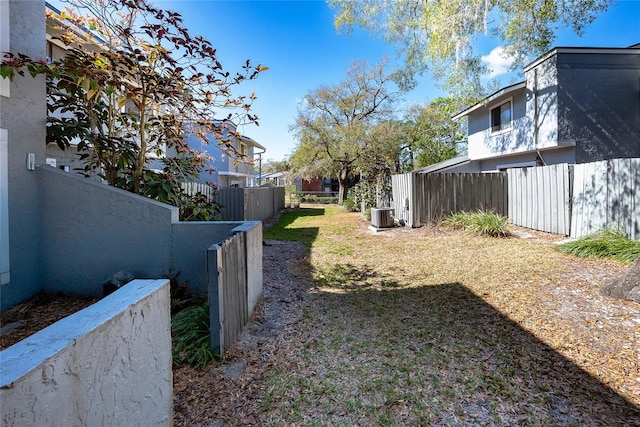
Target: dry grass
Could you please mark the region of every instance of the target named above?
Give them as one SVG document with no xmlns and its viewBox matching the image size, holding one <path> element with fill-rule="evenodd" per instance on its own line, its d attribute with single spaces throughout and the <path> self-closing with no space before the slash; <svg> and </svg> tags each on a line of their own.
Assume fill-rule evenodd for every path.
<svg viewBox="0 0 640 427">
<path fill-rule="evenodd" d="M 360 216 L 334 206 L 324 208 L 323 215 L 304 216 L 286 225 L 290 236 L 297 227 L 315 231 L 316 237 L 310 244 L 310 270 L 309 300 L 295 334 L 282 341 L 277 357 L 281 362 L 269 376 L 267 391 L 262 401 L 265 423 L 269 425 L 603 425 L 640 425 L 640 305 L 601 297 L 597 292 L 604 279 L 620 274 L 625 267 L 615 262 L 584 260 L 558 253 L 546 239 L 493 239 L 437 229 L 397 230 L 375 234 L 369 233 Z M 280 231 L 275 228 L 265 234 L 276 238 Z"/>
</svg>

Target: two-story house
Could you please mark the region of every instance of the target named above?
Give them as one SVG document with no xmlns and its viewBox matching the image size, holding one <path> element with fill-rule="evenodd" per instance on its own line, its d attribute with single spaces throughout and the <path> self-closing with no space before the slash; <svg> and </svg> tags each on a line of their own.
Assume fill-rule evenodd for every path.
<svg viewBox="0 0 640 427">
<path fill-rule="evenodd" d="M 454 119 L 468 118 L 468 155 L 425 168 L 423 172 L 487 172 L 503 170 L 508 168 L 565 163 L 574 164 L 610 159 L 640 157 L 640 44 L 625 48 L 590 48 L 556 47 L 524 68 L 525 80 L 501 89 L 474 105 L 456 115 Z"/>
<path fill-rule="evenodd" d="M 196 182 L 213 184 L 219 187 L 249 187 L 257 185 L 254 174 L 254 156 L 264 153 L 267 149 L 251 138 L 237 133 L 237 126 L 231 121 L 219 122 L 222 133 L 218 138 L 210 136 L 209 143 L 205 143 L 194 136 L 188 137 L 187 141 L 190 147 L 198 152 L 204 153 L 209 157 Z M 219 144 L 220 139 L 227 141 L 241 155 L 241 159 L 228 154 L 228 147 L 224 144 Z"/>
</svg>

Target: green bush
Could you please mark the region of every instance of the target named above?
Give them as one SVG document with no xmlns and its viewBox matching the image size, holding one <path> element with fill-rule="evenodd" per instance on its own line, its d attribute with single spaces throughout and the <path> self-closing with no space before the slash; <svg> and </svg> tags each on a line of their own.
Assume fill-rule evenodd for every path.
<svg viewBox="0 0 640 427">
<path fill-rule="evenodd" d="M 300 196 L 300 201 L 302 202 L 318 204 L 337 204 L 338 200 L 338 196 L 332 196 L 328 197 L 312 195 L 308 194 L 304 194 Z"/>
<path fill-rule="evenodd" d="M 352 212 L 357 212 L 361 209 L 360 208 L 357 203 L 353 200 L 349 198 L 348 198 L 343 201 L 343 207 L 349 211 Z"/>
<path fill-rule="evenodd" d="M 371 208 L 366 208 L 364 212 L 363 211 L 363 216 L 365 221 L 371 221 Z"/>
<path fill-rule="evenodd" d="M 450 215 L 443 220 L 443 224 L 456 228 L 464 229 L 482 235 L 486 235 L 492 237 L 506 237 L 511 234 L 508 228 L 509 224 L 509 219 L 491 212 L 482 211 L 472 212 L 461 211 Z"/>
<path fill-rule="evenodd" d="M 640 255 L 640 241 L 630 239 L 623 231 L 610 228 L 605 228 L 597 232 L 581 238 L 577 240 L 558 245 L 560 251 L 582 257 L 590 257 L 611 258 L 629 264 L 634 262 Z"/>
<path fill-rule="evenodd" d="M 174 366 L 190 365 L 197 369 L 203 369 L 212 361 L 217 357 L 210 351 L 210 326 L 209 305 L 205 304 L 201 306 L 195 306 L 187 308 L 179 312 L 172 318 L 171 329 L 173 343 L 172 356 Z"/>
</svg>

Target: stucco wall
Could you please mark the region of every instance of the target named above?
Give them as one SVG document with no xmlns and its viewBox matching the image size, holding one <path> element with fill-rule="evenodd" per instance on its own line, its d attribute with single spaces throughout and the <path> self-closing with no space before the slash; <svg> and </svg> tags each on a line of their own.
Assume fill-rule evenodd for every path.
<svg viewBox="0 0 640 427">
<path fill-rule="evenodd" d="M 27 153 L 34 153 L 36 163 L 45 163 L 46 90 L 44 77 L 33 78 L 28 75 L 24 77 L 17 76 L 10 86 L 10 96 L 0 98 L 0 128 L 7 130 L 8 190 L 9 252 L 10 282 L 0 287 L 1 303 L 1 311 L 28 298 L 41 288 L 40 252 L 41 226 L 41 215 L 37 176 L 35 172 L 26 170 Z M 9 48 L 11 52 L 21 53 L 35 57 L 45 58 L 45 27 L 44 2 L 12 0 L 9 4 Z M 34 43 L 33 40 L 42 40 L 42 43 Z"/>
<path fill-rule="evenodd" d="M 640 54 L 621 51 L 614 53 L 558 53 L 559 106 L 559 140 L 576 144 L 576 163 L 585 163 L 607 159 L 640 157 Z"/>
<path fill-rule="evenodd" d="M 89 295 L 102 295 L 102 282 L 121 270 L 132 272 L 136 278 L 166 277 L 179 271 L 178 281 L 188 281 L 191 292 L 203 295 L 207 292 L 207 248 L 230 237 L 243 222 L 179 222 L 177 208 L 72 174 L 43 165 L 37 170 L 41 183 L 42 210 L 47 213 L 43 230 L 42 258 L 43 272 L 46 290 Z M 259 227 L 261 243 L 261 222 L 248 222 L 247 228 Z M 260 263 L 262 254 L 260 245 Z"/>
<path fill-rule="evenodd" d="M 161 203 L 72 174 L 43 165 L 37 171 L 40 181 L 41 207 L 46 216 L 42 229 L 42 264 L 44 280 L 47 290 L 92 295 L 102 295 L 102 282 L 121 270 L 132 272 L 136 278 L 165 277 L 171 266 L 172 233 L 170 225 L 178 220 L 178 209 Z"/>
<path fill-rule="evenodd" d="M 206 295 L 207 289 L 207 250 L 211 245 L 221 242 L 232 235 L 232 229 L 243 223 L 239 222 L 182 222 L 173 224 L 174 239 L 172 244 L 174 253 L 172 263 L 180 272 L 179 281 L 188 280 L 191 292 L 200 295 Z"/>
<path fill-rule="evenodd" d="M 133 282 L 91 306 L 60 321 L 0 353 L 0 403 L 3 426 L 172 426 L 172 411 L 173 403 L 170 323 L 169 284 L 167 280 L 149 280 Z"/>
</svg>

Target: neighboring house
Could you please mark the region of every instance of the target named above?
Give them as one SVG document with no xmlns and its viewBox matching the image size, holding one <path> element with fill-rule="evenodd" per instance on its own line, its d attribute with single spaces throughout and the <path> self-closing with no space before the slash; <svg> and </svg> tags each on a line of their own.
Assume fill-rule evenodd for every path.
<svg viewBox="0 0 640 427">
<path fill-rule="evenodd" d="M 80 159 L 81 153 L 78 152 L 76 143 L 63 150 L 55 143 L 50 143 L 46 145 L 46 161 L 50 166 L 58 168 L 67 172 L 84 169 L 84 163 Z M 46 17 L 46 57 L 49 62 L 61 59 L 65 56 L 69 47 L 56 37 L 60 32 L 59 28 L 63 26 L 73 25 L 76 29 L 76 33 L 80 35 L 88 34 L 88 31 L 78 27 L 69 22 L 63 22 L 56 20 L 51 17 Z M 59 14 L 60 10 L 45 2 L 46 11 Z M 92 34 L 92 39 L 99 43 L 100 41 Z M 94 45 L 96 50 L 99 49 L 98 45 Z"/>
<path fill-rule="evenodd" d="M 68 20 L 60 20 L 52 16 L 59 16 L 61 11 L 45 1 L 47 15 L 46 20 L 46 57 L 49 62 L 62 59 L 70 48 L 58 38 L 62 28 L 70 28 L 77 35 L 85 38 L 91 42 L 84 44 L 84 49 L 98 52 L 107 48 L 107 43 L 94 33 L 84 28 L 79 27 L 76 23 Z M 84 172 L 85 161 L 81 160 L 81 154 L 78 150 L 78 141 L 73 142 L 63 150 L 55 143 L 46 144 L 46 164 L 68 172 L 73 171 Z M 162 145 L 148 150 L 147 155 L 150 167 L 157 167 L 162 170 L 162 165 L 158 160 L 166 155 L 166 147 Z M 135 108 L 133 104 L 123 106 L 123 111 Z M 48 113 L 56 117 L 61 117 L 61 113 L 57 111 Z M 91 148 L 85 147 L 84 154 L 89 153 Z M 153 109 L 147 113 L 153 114 Z"/>
<path fill-rule="evenodd" d="M 288 181 L 286 172 L 279 171 L 279 172 L 264 173 L 261 175 L 257 173 L 255 179 L 258 186 L 266 184 L 271 184 L 277 186 L 285 186 Z"/>
<path fill-rule="evenodd" d="M 207 154 L 209 159 L 196 182 L 214 184 L 219 187 L 249 187 L 257 185 L 254 175 L 254 156 L 262 154 L 266 151 L 264 147 L 249 137 L 242 135 L 238 137 L 229 134 L 236 131 L 236 125 L 229 121 L 219 122 L 226 127 L 223 131 L 222 139 L 228 139 L 235 150 L 242 155 L 242 159 L 227 154 L 225 145 L 219 145 L 214 141 L 207 144 L 192 135 L 187 139 L 189 146 L 193 149 Z"/>
<path fill-rule="evenodd" d="M 304 194 L 309 194 L 324 197 L 329 197 L 334 195 L 338 193 L 339 189 L 339 184 L 337 179 L 333 179 L 326 177 L 319 177 L 311 179 L 302 179 L 300 191 Z"/>
<path fill-rule="evenodd" d="M 456 115 L 454 119 L 468 118 L 468 157 L 458 158 L 424 168 L 424 172 L 491 172 L 511 168 L 564 163 L 575 164 L 610 159 L 640 157 L 640 44 L 625 48 L 584 48 L 556 47 L 524 68 L 525 81 L 503 88 L 476 104 Z"/>
</svg>

